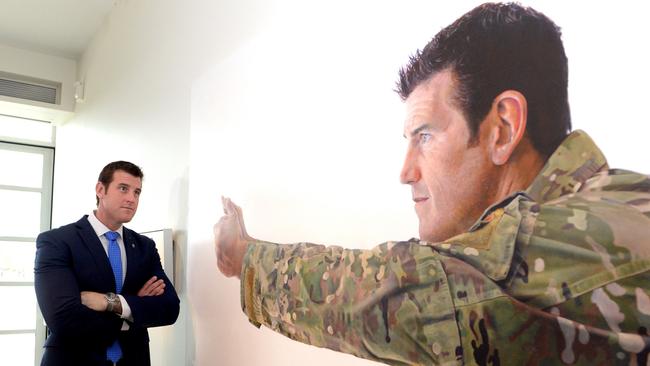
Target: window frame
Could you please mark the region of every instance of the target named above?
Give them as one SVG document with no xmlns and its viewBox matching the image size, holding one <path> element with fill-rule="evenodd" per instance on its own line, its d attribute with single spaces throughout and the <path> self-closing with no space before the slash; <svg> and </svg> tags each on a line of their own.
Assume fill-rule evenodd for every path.
<svg viewBox="0 0 650 366">
<path fill-rule="evenodd" d="M 15 139 L 4 136 L 0 139 L 0 149 L 40 154 L 43 156 L 42 177 L 41 187 L 37 188 L 17 186 L 12 186 L 0 184 L 0 189 L 18 191 L 41 192 L 41 200 L 40 232 L 46 231 L 51 229 L 53 191 L 53 182 L 55 151 L 55 127 L 52 125 L 52 142 L 48 142 L 28 143 L 20 139 Z M 46 325 L 37 303 L 36 309 L 34 329 L 20 329 L 4 330 L 0 331 L 1 335 L 34 333 L 34 365 L 38 366 L 42 357 L 43 351 L 43 347 L 46 337 Z M 24 237 L 2 236 L 0 232 L 0 241 L 29 242 L 35 242 L 37 233 L 32 237 Z M 34 287 L 34 281 L 29 282 L 0 282 L 0 286 L 29 286 Z"/>
</svg>

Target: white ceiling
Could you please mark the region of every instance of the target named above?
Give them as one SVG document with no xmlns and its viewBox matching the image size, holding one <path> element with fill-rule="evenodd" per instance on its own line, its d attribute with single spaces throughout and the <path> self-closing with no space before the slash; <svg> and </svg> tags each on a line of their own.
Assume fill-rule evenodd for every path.
<svg viewBox="0 0 650 366">
<path fill-rule="evenodd" d="M 117 0 L 0 0 L 0 44 L 11 46 L 74 59 L 79 58 L 95 33 L 99 28 Z"/>
</svg>

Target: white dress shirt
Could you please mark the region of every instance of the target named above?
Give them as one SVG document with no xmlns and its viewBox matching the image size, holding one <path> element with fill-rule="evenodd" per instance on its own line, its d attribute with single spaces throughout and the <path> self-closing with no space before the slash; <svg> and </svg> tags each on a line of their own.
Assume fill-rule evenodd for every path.
<svg viewBox="0 0 650 366">
<path fill-rule="evenodd" d="M 108 258 L 108 240 L 104 234 L 109 231 L 112 231 L 105 226 L 95 215 L 95 211 L 92 211 L 88 216 L 88 221 L 98 237 Z M 121 226 L 115 231 L 119 234 L 117 239 L 117 243 L 120 249 L 122 265 L 122 283 L 126 277 L 127 265 L 126 255 L 123 237 L 123 227 Z M 129 321 L 133 321 L 130 307 L 122 295 L 117 294 L 122 307 L 122 313 L 120 317 Z M 125 321 L 122 326 L 122 330 L 129 330 L 129 324 Z"/>
</svg>

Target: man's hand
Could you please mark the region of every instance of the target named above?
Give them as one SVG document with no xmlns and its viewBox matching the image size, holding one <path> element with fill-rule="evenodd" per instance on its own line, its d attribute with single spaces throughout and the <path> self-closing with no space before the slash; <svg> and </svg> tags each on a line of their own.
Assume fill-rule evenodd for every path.
<svg viewBox="0 0 650 366">
<path fill-rule="evenodd" d="M 247 234 L 244 223 L 241 208 L 233 203 L 230 199 L 222 197 L 222 201 L 224 214 L 214 226 L 214 238 L 218 269 L 227 277 L 240 276 L 243 260 L 247 247 L 247 242 L 254 240 Z"/>
<path fill-rule="evenodd" d="M 158 296 L 164 294 L 165 284 L 162 279 L 158 279 L 154 276 L 148 280 L 138 292 L 137 295 L 141 297 L 148 296 Z"/>
<path fill-rule="evenodd" d="M 102 312 L 107 310 L 108 302 L 104 294 L 88 291 L 81 291 L 81 300 L 82 304 L 89 308 L 93 310 Z"/>
<path fill-rule="evenodd" d="M 108 306 L 108 302 L 104 294 L 90 291 L 82 291 L 80 294 L 82 304 L 91 309 L 97 311 L 106 311 Z M 148 296 L 158 296 L 164 294 L 165 284 L 163 280 L 154 276 L 147 281 L 139 291 L 137 295 L 141 297 Z M 119 306 L 120 310 L 121 306 Z"/>
</svg>

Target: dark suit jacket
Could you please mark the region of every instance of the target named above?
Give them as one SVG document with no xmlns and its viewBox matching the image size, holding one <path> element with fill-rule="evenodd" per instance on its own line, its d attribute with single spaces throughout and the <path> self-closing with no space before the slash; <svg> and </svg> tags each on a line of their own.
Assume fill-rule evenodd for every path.
<svg viewBox="0 0 650 366">
<path fill-rule="evenodd" d="M 159 256 L 152 240 L 124 227 L 123 236 L 127 261 L 127 270 L 121 294 L 131 308 L 133 320 L 128 331 L 121 331 L 123 320 L 113 313 L 94 311 L 81 304 L 80 291 L 92 291 L 101 293 L 116 292 L 112 268 L 100 241 L 85 216 L 77 222 L 38 235 L 35 263 L 35 288 L 38 302 L 48 327 L 48 337 L 45 343 L 45 351 L 41 365 L 83 366 L 106 365 L 106 348 L 119 338 L 124 357 L 117 365 L 150 365 L 148 327 L 174 324 L 179 312 L 179 299 L 172 285 L 162 269 Z M 162 296 L 137 297 L 137 293 L 148 279 L 154 276 L 164 279 L 166 286 Z"/>
</svg>

